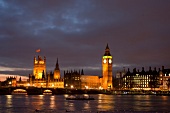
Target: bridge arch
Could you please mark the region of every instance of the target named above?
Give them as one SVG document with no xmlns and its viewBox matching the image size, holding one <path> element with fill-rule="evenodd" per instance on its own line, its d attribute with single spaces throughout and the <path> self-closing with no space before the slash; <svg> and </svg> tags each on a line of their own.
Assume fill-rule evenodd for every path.
<svg viewBox="0 0 170 113">
<path fill-rule="evenodd" d="M 14 89 L 11 94 L 22 94 L 27 95 L 27 90 L 25 89 Z"/>
<path fill-rule="evenodd" d="M 53 93 L 53 91 L 49 89 L 44 89 L 43 91 L 43 95 L 47 95 L 45 94 L 52 95 Z"/>
</svg>

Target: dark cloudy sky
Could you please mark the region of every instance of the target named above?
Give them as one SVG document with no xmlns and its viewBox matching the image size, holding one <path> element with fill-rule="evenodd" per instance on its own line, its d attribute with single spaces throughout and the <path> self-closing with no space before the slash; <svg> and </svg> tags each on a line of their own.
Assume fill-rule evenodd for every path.
<svg viewBox="0 0 170 113">
<path fill-rule="evenodd" d="M 149 66 L 160 68 L 163 64 L 166 68 L 170 68 L 170 0 L 59 0 L 0 0 L 0 74 L 6 73 L 7 74 L 14 74 L 27 75 L 32 72 L 33 66 L 33 58 L 36 54 L 35 50 L 40 48 L 41 52 L 40 55 L 47 57 L 47 70 L 49 71 L 53 70 L 58 57 L 61 71 L 69 69 L 77 70 L 83 68 L 85 73 L 86 74 L 101 75 L 101 60 L 107 43 L 108 43 L 113 57 L 113 72 L 123 69 L 123 67 L 132 69 L 136 67 L 140 69 L 145 66 L 148 70 Z"/>
</svg>

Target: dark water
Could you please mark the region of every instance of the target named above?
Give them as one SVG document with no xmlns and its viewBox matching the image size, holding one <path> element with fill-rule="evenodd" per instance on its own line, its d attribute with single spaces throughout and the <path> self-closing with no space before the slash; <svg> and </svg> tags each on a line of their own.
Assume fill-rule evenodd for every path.
<svg viewBox="0 0 170 113">
<path fill-rule="evenodd" d="M 67 112 L 80 113 L 89 113 L 87 112 L 95 113 L 99 112 L 104 113 L 109 113 L 116 112 L 114 113 L 125 112 L 123 113 L 139 112 L 143 113 L 144 112 L 154 112 L 152 113 L 161 112 L 170 112 L 170 97 L 168 96 L 152 96 L 146 95 L 148 96 L 140 95 L 104 95 L 101 94 L 97 95 L 89 95 L 94 97 L 96 99 L 94 100 L 83 100 L 85 101 L 79 100 L 65 100 L 66 96 L 69 96 L 67 95 L 4 95 L 0 96 L 0 113 L 36 113 L 34 112 L 43 113 L 65 113 L 67 109 Z M 35 109 L 37 109 L 40 111 L 35 111 Z"/>
</svg>

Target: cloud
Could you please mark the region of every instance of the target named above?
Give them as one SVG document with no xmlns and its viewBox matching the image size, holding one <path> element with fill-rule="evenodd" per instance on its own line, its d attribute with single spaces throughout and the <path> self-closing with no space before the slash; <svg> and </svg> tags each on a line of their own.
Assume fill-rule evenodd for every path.
<svg viewBox="0 0 170 113">
<path fill-rule="evenodd" d="M 0 66 L 0 71 L 21 71 L 30 70 L 32 69 L 22 68 L 13 68 Z"/>
<path fill-rule="evenodd" d="M 60 66 L 62 70 L 67 69 L 70 67 L 77 68 L 82 67 L 90 74 L 101 75 L 101 60 L 106 45 L 108 42 L 113 57 L 114 65 L 113 70 L 120 69 L 124 67 L 147 66 L 154 66 L 159 67 L 163 65 L 168 68 L 170 67 L 169 59 L 170 57 L 169 51 L 170 33 L 169 31 L 170 27 L 169 18 L 170 20 L 170 14 L 167 12 L 170 10 L 169 1 L 165 0 L 160 2 L 159 0 L 149 1 L 137 0 L 130 0 L 131 2 L 116 0 L 109 0 L 105 1 L 99 0 L 89 0 L 57 1 L 51 0 L 45 1 L 39 0 L 33 1 L 13 0 L 11 1 L 1 0 L 0 4 L 0 66 L 5 68 L 1 68 L 1 73 L 12 73 L 8 70 L 14 69 L 13 73 L 21 73 L 25 75 L 32 72 L 31 70 L 21 70 L 24 69 L 33 69 L 33 59 L 34 55 L 38 55 L 35 50 L 40 48 L 43 51 L 39 54 L 47 57 L 47 70 L 53 70 L 57 57 L 59 58 Z"/>
</svg>

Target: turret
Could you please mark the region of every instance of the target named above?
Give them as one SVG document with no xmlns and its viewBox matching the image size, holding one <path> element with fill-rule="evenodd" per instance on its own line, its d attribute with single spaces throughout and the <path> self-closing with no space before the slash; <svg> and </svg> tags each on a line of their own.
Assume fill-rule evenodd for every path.
<svg viewBox="0 0 170 113">
<path fill-rule="evenodd" d="M 46 75 L 46 60 L 45 56 L 44 59 L 40 58 L 42 57 L 38 55 L 38 59 L 37 60 L 35 55 L 34 58 L 34 63 L 33 76 L 35 76 L 35 79 L 42 79 L 43 72 L 43 70 Z"/>
<path fill-rule="evenodd" d="M 81 75 L 84 75 L 84 72 L 82 68 Z"/>
<path fill-rule="evenodd" d="M 164 66 L 162 66 L 162 72 L 164 70 Z"/>
<path fill-rule="evenodd" d="M 105 51 L 104 57 L 105 56 L 111 56 L 110 51 L 108 44 L 107 45 Z"/>
<path fill-rule="evenodd" d="M 144 67 L 142 67 L 142 72 L 146 72 L 144 70 Z"/>
<path fill-rule="evenodd" d="M 55 70 L 59 70 L 58 57 L 57 60 Z"/>
<path fill-rule="evenodd" d="M 56 67 L 55 65 L 54 74 L 54 79 L 59 79 L 60 77 L 60 71 L 59 66 L 58 59 L 57 57 Z"/>
</svg>

